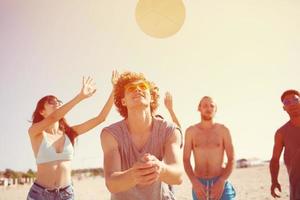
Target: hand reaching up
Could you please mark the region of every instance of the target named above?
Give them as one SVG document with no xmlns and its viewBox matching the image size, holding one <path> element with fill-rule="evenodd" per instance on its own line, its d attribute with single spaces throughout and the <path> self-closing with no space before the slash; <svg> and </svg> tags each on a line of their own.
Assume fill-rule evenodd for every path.
<svg viewBox="0 0 300 200">
<path fill-rule="evenodd" d="M 91 96 L 96 92 L 95 83 L 94 83 L 92 78 L 90 77 L 87 78 L 83 77 L 82 86 L 80 93 L 83 97 L 83 98 L 87 98 Z"/>
<path fill-rule="evenodd" d="M 119 74 L 117 70 L 113 70 L 112 73 L 111 82 L 113 86 L 117 83 L 119 76 Z"/>
<path fill-rule="evenodd" d="M 168 110 L 172 110 L 173 108 L 173 101 L 172 96 L 170 92 L 166 92 L 165 94 L 164 103 L 166 107 Z"/>
</svg>

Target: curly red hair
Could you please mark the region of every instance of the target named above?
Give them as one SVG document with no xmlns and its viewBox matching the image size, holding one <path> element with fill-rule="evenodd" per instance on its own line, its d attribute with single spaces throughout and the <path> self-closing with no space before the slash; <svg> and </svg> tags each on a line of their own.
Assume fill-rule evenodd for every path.
<svg viewBox="0 0 300 200">
<path fill-rule="evenodd" d="M 117 108 L 118 111 L 122 117 L 127 118 L 128 116 L 127 106 L 123 106 L 121 101 L 124 97 L 125 93 L 125 88 L 124 90 L 125 85 L 126 85 L 133 82 L 142 80 L 146 82 L 150 87 L 151 101 L 150 105 L 151 113 L 152 114 L 154 113 L 158 106 L 158 98 L 159 100 L 158 87 L 152 82 L 148 81 L 142 73 L 130 72 L 123 72 L 119 77 L 117 82 L 114 87 L 114 103 Z"/>
</svg>

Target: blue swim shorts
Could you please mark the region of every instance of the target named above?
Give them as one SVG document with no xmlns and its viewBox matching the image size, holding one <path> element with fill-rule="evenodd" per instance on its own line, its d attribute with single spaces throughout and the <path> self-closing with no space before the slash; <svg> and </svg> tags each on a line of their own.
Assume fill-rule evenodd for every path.
<svg viewBox="0 0 300 200">
<path fill-rule="evenodd" d="M 224 186 L 224 190 L 222 196 L 220 200 L 234 200 L 236 193 L 232 185 L 232 184 L 227 181 L 226 181 Z M 208 179 L 198 178 L 199 182 L 203 184 L 205 186 L 211 186 L 217 181 L 219 177 L 215 177 Z M 198 199 L 193 189 L 192 192 L 193 200 L 198 200 Z"/>
</svg>

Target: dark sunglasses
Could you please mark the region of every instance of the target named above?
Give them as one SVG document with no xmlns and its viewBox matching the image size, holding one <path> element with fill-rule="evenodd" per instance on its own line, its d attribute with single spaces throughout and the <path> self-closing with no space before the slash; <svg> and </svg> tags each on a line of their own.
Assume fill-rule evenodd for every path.
<svg viewBox="0 0 300 200">
<path fill-rule="evenodd" d="M 300 99 L 298 98 L 294 98 L 292 99 L 287 99 L 283 100 L 283 103 L 285 106 L 296 105 L 300 103 Z"/>
</svg>

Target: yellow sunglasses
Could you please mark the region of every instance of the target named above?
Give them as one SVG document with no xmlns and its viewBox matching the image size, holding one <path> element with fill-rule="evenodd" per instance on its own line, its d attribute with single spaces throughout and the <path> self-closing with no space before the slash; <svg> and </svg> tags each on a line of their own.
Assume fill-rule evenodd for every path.
<svg viewBox="0 0 300 200">
<path fill-rule="evenodd" d="M 144 91 L 150 88 L 149 84 L 148 84 L 145 82 L 141 82 L 139 83 L 135 83 L 137 84 L 131 83 L 126 85 L 125 88 L 126 91 L 132 93 L 130 92 L 134 92 L 137 88 L 143 91 Z"/>
</svg>

